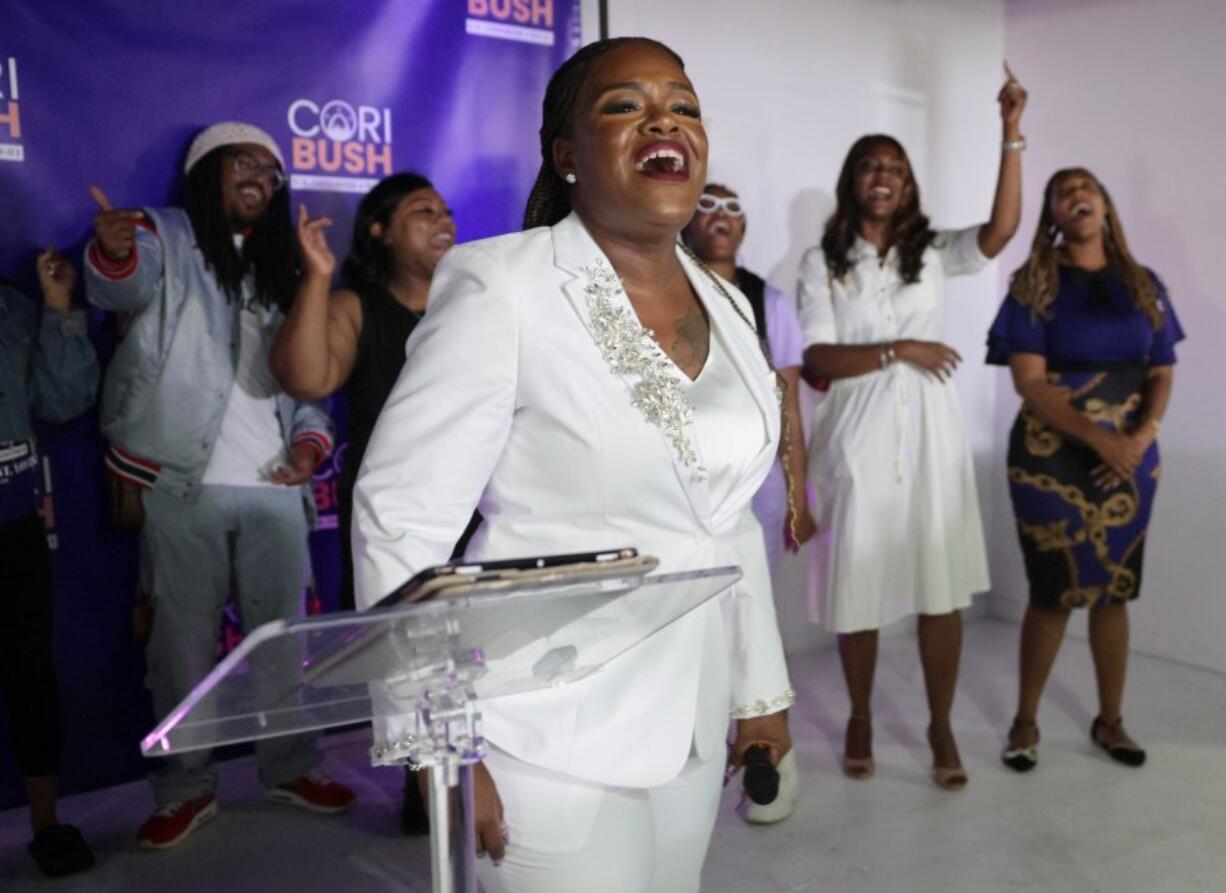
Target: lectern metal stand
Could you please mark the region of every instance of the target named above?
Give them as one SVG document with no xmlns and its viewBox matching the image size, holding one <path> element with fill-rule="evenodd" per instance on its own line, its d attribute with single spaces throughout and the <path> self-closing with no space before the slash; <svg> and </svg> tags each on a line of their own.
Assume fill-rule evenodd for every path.
<svg viewBox="0 0 1226 893">
<path fill-rule="evenodd" d="M 509 585 L 492 592 L 478 586 L 449 588 L 447 597 L 410 605 L 265 624 L 250 633 L 141 743 L 144 755 L 154 757 L 361 722 L 396 711 L 414 731 L 399 743 L 391 761 L 409 762 L 428 771 L 433 889 L 435 893 L 476 893 L 473 812 L 473 765 L 484 756 L 479 707 L 482 701 L 576 682 L 728 589 L 740 576 L 740 568 L 727 567 L 677 574 L 568 578 L 564 573 L 546 582 Z"/>
</svg>

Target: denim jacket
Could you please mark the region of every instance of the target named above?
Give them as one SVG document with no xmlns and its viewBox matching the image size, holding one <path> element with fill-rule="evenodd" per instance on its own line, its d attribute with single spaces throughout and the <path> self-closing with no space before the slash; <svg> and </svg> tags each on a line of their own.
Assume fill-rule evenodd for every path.
<svg viewBox="0 0 1226 893">
<path fill-rule="evenodd" d="M 83 412 L 94 403 L 99 373 L 95 351 L 88 337 L 84 309 L 66 313 L 44 307 L 40 314 L 37 306 L 14 287 L 0 283 L 0 443 L 29 440 L 32 436 L 31 414 L 50 422 L 64 422 Z"/>
<path fill-rule="evenodd" d="M 228 300 L 198 248 L 190 221 L 183 209 L 145 209 L 147 221 L 137 227 L 135 248 L 126 263 L 114 264 L 91 242 L 86 250 L 85 279 L 89 303 L 125 315 L 124 334 L 106 373 L 101 406 L 102 431 L 111 447 L 106 460 L 109 472 L 188 500 L 195 500 L 221 427 L 239 358 L 240 308 L 238 302 Z M 276 411 L 286 446 L 309 443 L 324 457 L 332 450 L 332 421 L 319 406 L 279 393 Z M 284 321 L 279 308 L 261 308 L 263 324 L 275 331 Z"/>
</svg>

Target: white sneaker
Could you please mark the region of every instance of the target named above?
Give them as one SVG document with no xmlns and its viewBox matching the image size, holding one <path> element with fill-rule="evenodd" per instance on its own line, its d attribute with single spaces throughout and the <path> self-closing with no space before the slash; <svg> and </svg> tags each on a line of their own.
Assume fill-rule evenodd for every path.
<svg viewBox="0 0 1226 893">
<path fill-rule="evenodd" d="M 754 803 L 746 799 L 741 805 L 741 814 L 747 822 L 755 824 L 773 824 L 784 820 L 792 814 L 799 796 L 799 778 L 796 764 L 794 747 L 782 757 L 777 767 L 779 774 L 779 789 L 776 799 L 769 804 L 763 805 Z"/>
</svg>

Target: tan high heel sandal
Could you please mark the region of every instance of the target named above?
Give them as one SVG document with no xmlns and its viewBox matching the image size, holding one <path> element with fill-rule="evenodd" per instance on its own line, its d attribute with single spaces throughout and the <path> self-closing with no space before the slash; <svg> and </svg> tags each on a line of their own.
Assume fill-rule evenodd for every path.
<svg viewBox="0 0 1226 893">
<path fill-rule="evenodd" d="M 936 766 L 932 767 L 932 778 L 934 783 L 944 790 L 954 792 L 963 790 L 969 782 L 969 778 L 964 766 Z M 927 734 L 930 746 L 932 748 L 932 730 L 930 725 Z"/>
<path fill-rule="evenodd" d="M 845 736 L 845 752 L 843 758 L 843 771 L 846 776 L 855 780 L 867 780 L 875 774 L 875 763 L 872 756 L 858 757 L 853 757 L 846 754 L 846 733 Z M 848 730 L 853 723 L 864 723 L 869 724 L 869 746 L 871 750 L 871 715 L 858 715 L 852 714 L 848 720 Z"/>
</svg>

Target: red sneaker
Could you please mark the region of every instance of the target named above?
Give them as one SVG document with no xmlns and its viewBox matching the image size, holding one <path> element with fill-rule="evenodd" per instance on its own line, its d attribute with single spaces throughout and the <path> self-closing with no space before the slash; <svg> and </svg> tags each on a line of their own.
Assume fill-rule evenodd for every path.
<svg viewBox="0 0 1226 893">
<path fill-rule="evenodd" d="M 265 796 L 268 800 L 323 814 L 333 814 L 342 812 L 352 807 L 356 801 L 356 796 L 353 791 L 318 772 L 311 772 L 290 782 L 266 790 Z"/>
<path fill-rule="evenodd" d="M 140 846 L 147 849 L 167 849 L 175 846 L 181 842 L 198 827 L 217 815 L 216 797 L 210 793 L 190 800 L 171 803 L 157 810 L 143 823 L 137 835 Z"/>
</svg>

